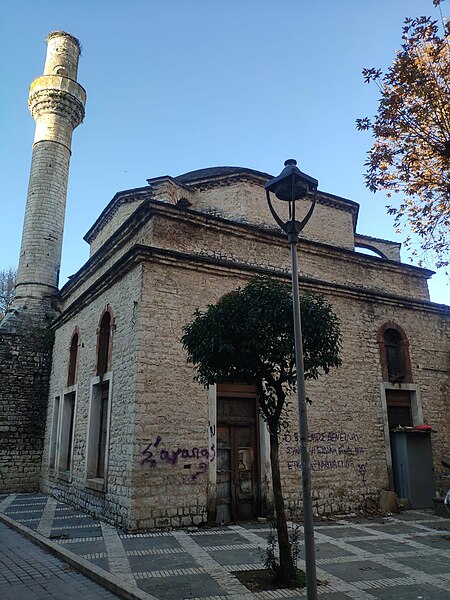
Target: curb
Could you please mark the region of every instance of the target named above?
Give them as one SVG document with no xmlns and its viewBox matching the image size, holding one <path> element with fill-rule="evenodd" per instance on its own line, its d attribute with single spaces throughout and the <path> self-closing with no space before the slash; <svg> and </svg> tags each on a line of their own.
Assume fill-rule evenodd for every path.
<svg viewBox="0 0 450 600">
<path fill-rule="evenodd" d="M 61 546 L 22 524 L 21 524 L 0 512 L 0 521 L 51 552 L 106 589 L 126 600 L 160 600 L 137 587 L 124 582 L 118 577 L 111 573 L 91 563 L 85 559 L 66 549 Z"/>
</svg>

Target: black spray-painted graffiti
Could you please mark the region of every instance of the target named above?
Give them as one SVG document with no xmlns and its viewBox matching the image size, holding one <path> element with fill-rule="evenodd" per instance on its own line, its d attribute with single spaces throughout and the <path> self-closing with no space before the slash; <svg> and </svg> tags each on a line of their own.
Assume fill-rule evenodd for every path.
<svg viewBox="0 0 450 600">
<path fill-rule="evenodd" d="M 173 466 L 177 465 L 181 461 L 185 461 L 189 460 L 200 461 L 196 466 L 196 471 L 189 478 L 195 481 L 199 475 L 206 473 L 208 469 L 208 462 L 214 462 L 216 455 L 215 445 L 211 444 L 210 448 L 200 448 L 196 447 L 190 448 L 178 448 L 175 450 L 170 450 L 160 447 L 162 443 L 162 438 L 158 435 L 154 441 L 147 445 L 142 454 L 141 466 L 147 465 L 152 468 L 157 466 L 158 463 L 167 463 Z M 183 468 L 191 468 L 190 464 L 184 463 Z"/>
<path fill-rule="evenodd" d="M 332 469 L 348 469 L 356 467 L 359 475 L 361 476 L 363 484 L 366 484 L 367 462 L 357 463 L 353 459 L 361 459 L 366 451 L 365 447 L 358 444 L 359 438 L 358 434 L 353 432 L 335 431 L 323 431 L 317 432 L 309 433 L 308 438 L 311 461 L 310 465 L 312 471 L 322 471 Z M 300 455 L 300 447 L 294 444 L 299 442 L 300 438 L 298 432 L 291 433 L 287 431 L 282 440 L 287 444 L 286 449 L 287 454 L 294 457 Z M 297 470 L 301 469 L 301 462 L 297 459 L 287 461 L 288 470 Z"/>
</svg>

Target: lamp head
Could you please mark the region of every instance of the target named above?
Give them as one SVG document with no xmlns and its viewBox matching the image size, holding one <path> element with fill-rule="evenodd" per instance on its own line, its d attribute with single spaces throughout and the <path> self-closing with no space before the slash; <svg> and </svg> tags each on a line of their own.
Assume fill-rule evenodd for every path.
<svg viewBox="0 0 450 600">
<path fill-rule="evenodd" d="M 266 190 L 275 194 L 278 199 L 289 202 L 298 200 L 307 196 L 308 193 L 317 189 L 319 181 L 300 171 L 297 166 L 297 161 L 294 159 L 289 159 L 284 162 L 285 167 L 280 175 L 268 181 L 265 185 Z"/>
</svg>

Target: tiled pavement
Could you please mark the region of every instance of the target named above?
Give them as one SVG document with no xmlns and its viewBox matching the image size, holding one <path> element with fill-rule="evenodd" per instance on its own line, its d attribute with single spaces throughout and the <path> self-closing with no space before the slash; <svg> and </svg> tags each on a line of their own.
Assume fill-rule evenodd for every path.
<svg viewBox="0 0 450 600">
<path fill-rule="evenodd" d="M 270 530 L 268 525 L 253 523 L 207 529 L 183 530 L 128 534 L 42 494 L 19 494 L 0 497 L 0 513 L 45 537 L 81 558 L 97 572 L 106 571 L 122 581 L 131 599 L 134 590 L 140 599 L 178 600 L 192 598 L 207 600 L 306 598 L 306 591 L 279 590 L 252 594 L 234 577 L 233 572 L 261 567 L 261 553 L 266 547 L 266 540 Z M 435 516 L 431 511 L 407 511 L 401 515 L 371 520 L 360 518 L 317 523 L 315 527 L 316 547 L 319 600 L 450 600 L 450 519 Z M 298 565 L 304 568 L 302 551 Z"/>
<path fill-rule="evenodd" d="M 63 561 L 44 550 L 4 524 L 0 522 L 0 600 L 59 600 L 63 598 L 67 600 L 73 600 L 83 598 L 83 600 L 117 600 L 117 596 L 111 593 L 98 584 L 78 572 Z"/>
</svg>

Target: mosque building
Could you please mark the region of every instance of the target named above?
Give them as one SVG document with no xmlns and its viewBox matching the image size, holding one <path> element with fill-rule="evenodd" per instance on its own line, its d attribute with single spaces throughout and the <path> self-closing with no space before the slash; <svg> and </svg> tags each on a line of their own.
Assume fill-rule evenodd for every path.
<svg viewBox="0 0 450 600">
<path fill-rule="evenodd" d="M 278 229 L 267 206 L 263 185 L 273 176 L 244 167 L 212 167 L 182 174 L 148 179 L 145 186 L 117 192 L 84 237 L 90 248 L 90 258 L 62 288 L 58 288 L 72 132 L 83 119 L 86 93 L 77 80 L 79 41 L 67 32 L 50 33 L 44 73 L 31 84 L 29 105 L 36 127 L 14 305 L 0 324 L 0 491 L 43 491 L 131 530 L 245 520 L 270 515 L 272 506 L 268 429 L 259 414 L 255 387 L 239 384 L 218 384 L 206 390 L 194 380 L 195 370 L 188 364 L 180 339 L 195 310 L 205 308 L 258 275 L 267 275 L 290 283 L 290 258 L 285 234 Z M 450 447 L 450 307 L 430 302 L 427 283 L 432 271 L 401 263 L 399 244 L 357 233 L 358 203 L 319 190 L 315 210 L 299 241 L 299 291 L 323 293 L 342 323 L 342 366 L 307 383 L 309 432 L 314 512 L 319 515 L 352 511 L 376 505 L 381 489 L 391 489 L 408 498 L 412 507 L 432 506 L 433 496 L 443 488 L 440 460 Z M 294 517 L 301 507 L 299 437 L 294 403 L 289 428 L 281 432 L 280 455 L 285 503 Z M 307 212 L 310 199 L 301 200 L 299 211 Z M 356 251 L 371 248 L 373 255 Z"/>
</svg>

